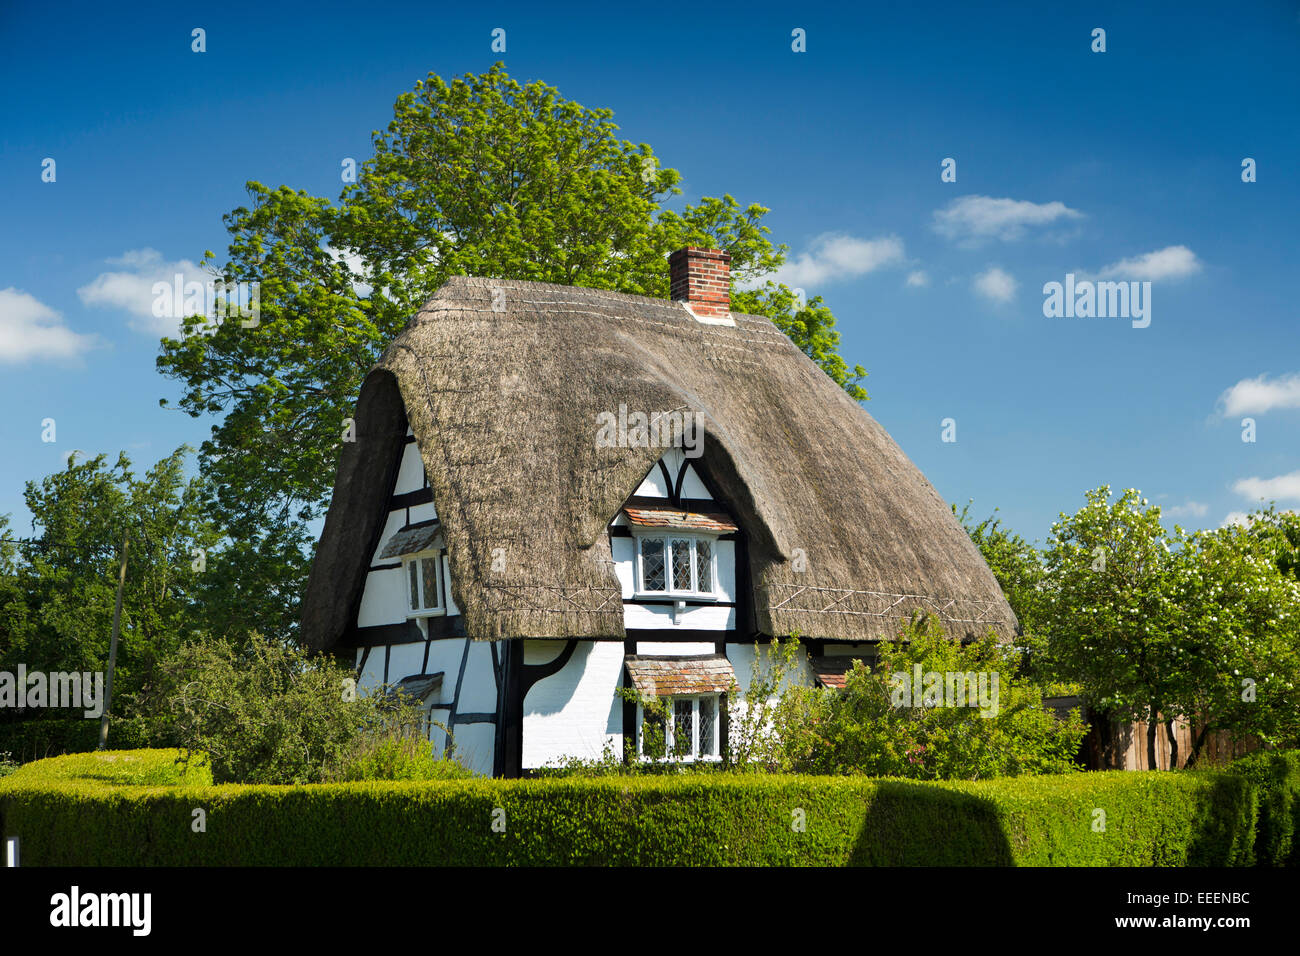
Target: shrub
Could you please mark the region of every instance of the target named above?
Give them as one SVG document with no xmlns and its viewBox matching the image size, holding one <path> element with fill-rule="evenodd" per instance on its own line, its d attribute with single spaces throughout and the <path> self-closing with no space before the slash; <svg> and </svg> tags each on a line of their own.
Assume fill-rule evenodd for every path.
<svg viewBox="0 0 1300 956">
<path fill-rule="evenodd" d="M 405 734 L 375 735 L 359 737 L 350 750 L 341 758 L 339 766 L 325 774 L 329 782 L 342 782 L 372 780 L 435 780 L 462 779 L 474 776 L 472 772 L 448 756 L 438 760 L 433 757 L 429 741 L 420 736 Z"/>
<path fill-rule="evenodd" d="M 370 695 L 357 694 L 352 671 L 324 657 L 309 657 L 300 648 L 254 637 L 243 648 L 224 641 L 187 645 L 161 666 L 162 679 L 137 701 L 154 743 L 208 754 L 216 782 L 288 784 L 320 782 L 328 778 L 357 753 L 358 741 L 365 736 L 417 732 L 425 726 L 426 717 L 406 699 L 399 701 L 380 690 Z"/>
<path fill-rule="evenodd" d="M 387 781 L 299 786 L 136 786 L 148 767 L 176 767 L 174 750 L 104 775 L 103 755 L 80 755 L 32 764 L 0 783 L 0 831 L 23 838 L 24 861 L 31 865 L 832 865 L 1231 865 L 1249 862 L 1256 818 L 1255 789 L 1245 776 L 1222 773 L 1106 773 L 955 783 L 745 774 L 546 780 Z M 197 836 L 191 828 L 194 808 L 206 809 L 207 831 Z M 1105 827 L 1097 829 L 1098 809 L 1105 812 Z"/>
<path fill-rule="evenodd" d="M 1061 774 L 1075 769 L 1074 758 L 1087 729 L 1076 710 L 1064 721 L 1042 705 L 1042 689 L 1020 676 L 1019 651 L 998 643 L 991 633 L 965 646 L 949 639 L 933 618 L 915 620 L 894 643 L 881 643 L 875 669 L 858 664 L 848 673 L 843 691 L 795 688 L 786 695 L 776 713 L 776 728 L 783 745 L 783 767 L 804 773 L 859 774 L 917 779 L 982 779 L 1029 774 Z M 917 689 L 921 699 L 909 692 L 918 667 L 923 675 L 984 676 L 988 698 L 970 702 L 979 706 L 954 706 L 946 699 L 947 681 L 940 683 L 937 698 L 930 696 L 928 683 Z"/>
</svg>

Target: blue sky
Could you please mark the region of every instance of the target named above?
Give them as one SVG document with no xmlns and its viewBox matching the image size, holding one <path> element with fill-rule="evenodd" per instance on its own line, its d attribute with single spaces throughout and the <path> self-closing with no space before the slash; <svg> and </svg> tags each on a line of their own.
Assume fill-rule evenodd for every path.
<svg viewBox="0 0 1300 956">
<path fill-rule="evenodd" d="M 23 482 L 61 468 L 68 451 L 127 452 L 141 469 L 185 441 L 197 446 L 211 424 L 158 406 L 179 388 L 154 370 L 160 329 L 139 290 L 226 247 L 221 215 L 244 202 L 247 179 L 338 198 L 342 158 L 368 158 L 371 130 L 387 125 L 394 99 L 431 71 L 449 77 L 504 61 L 517 80 L 542 79 L 585 106 L 612 108 L 627 140 L 650 143 L 663 163 L 684 173 L 682 202 L 725 193 L 768 206 L 772 238 L 791 247 L 783 279 L 825 299 L 837 315 L 844 357 L 869 369 L 867 406 L 948 500 L 999 511 L 1013 529 L 1041 542 L 1059 511 L 1076 511 L 1091 486 L 1138 487 L 1187 527 L 1215 527 L 1265 498 L 1300 508 L 1300 316 L 1295 303 L 1300 143 L 1300 10 L 1295 3 L 1162 4 L 1137 12 L 1129 4 L 1035 5 L 978 10 L 967 4 L 865 6 L 854 11 L 806 4 L 571 6 L 568 16 L 510 3 L 475 9 L 377 3 L 195 6 L 134 4 L 129 15 L 94 5 L 0 6 L 0 183 L 0 509 L 26 534 Z M 1128 318 L 1046 318 L 1042 288 L 1066 277 L 1151 282 L 1150 326 L 1135 329 Z M 506 54 L 490 51 L 492 29 L 506 29 Z M 192 28 L 205 29 L 207 52 L 191 52 Z M 956 182 L 941 182 L 941 161 L 956 159 Z M 56 442 L 41 442 L 43 419 L 56 420 Z M 1256 160 L 1257 182 L 1242 182 L 1244 158 Z M 1242 442 L 1242 418 L 1255 419 L 1256 441 Z M 791 50 L 793 29 L 806 30 L 806 53 Z M 1106 30 L 1106 52 L 1092 52 L 1094 27 Z M 956 442 L 941 441 L 945 418 L 955 420 Z M 45 158 L 55 159 L 55 182 L 41 181 Z"/>
</svg>

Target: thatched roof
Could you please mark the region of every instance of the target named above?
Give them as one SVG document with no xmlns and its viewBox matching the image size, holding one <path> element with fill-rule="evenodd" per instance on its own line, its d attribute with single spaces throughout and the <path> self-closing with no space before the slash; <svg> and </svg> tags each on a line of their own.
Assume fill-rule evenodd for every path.
<svg viewBox="0 0 1300 956">
<path fill-rule="evenodd" d="M 708 476 L 746 536 L 756 605 L 753 622 L 760 633 L 842 640 L 891 638 L 914 609 L 932 610 L 954 638 L 994 628 L 1005 639 L 1015 633 L 1016 621 L 990 571 L 947 505 L 877 422 L 839 388 L 766 318 L 735 314 L 735 327 L 700 324 L 679 302 L 539 283 L 460 277 L 448 281 L 400 334 L 364 382 L 356 412 L 357 441 L 343 444 L 337 482 L 303 606 L 303 640 L 314 649 L 333 647 L 353 626 L 367 565 L 381 531 L 407 417 L 417 438 L 448 549 L 452 591 L 470 637 L 487 640 L 520 637 L 624 637 L 620 588 L 613 571 L 606 529 L 664 449 L 599 447 L 596 415 L 620 410 L 699 412 L 704 422 L 703 455 L 694 463 Z"/>
</svg>

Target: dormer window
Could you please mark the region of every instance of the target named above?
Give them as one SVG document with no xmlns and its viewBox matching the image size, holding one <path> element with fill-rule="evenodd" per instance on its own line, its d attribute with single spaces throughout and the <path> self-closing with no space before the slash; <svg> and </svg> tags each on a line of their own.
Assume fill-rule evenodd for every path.
<svg viewBox="0 0 1300 956">
<path fill-rule="evenodd" d="M 447 614 L 446 587 L 443 570 L 444 541 L 438 520 L 429 520 L 402 528 L 388 540 L 378 555 L 379 559 L 400 558 L 402 563 L 407 619 Z"/>
<path fill-rule="evenodd" d="M 409 556 L 404 559 L 407 588 L 408 618 L 440 615 L 446 613 L 442 575 L 441 550 L 431 550 L 420 554 Z"/>
<path fill-rule="evenodd" d="M 715 536 L 675 534 L 661 535 L 647 534 L 637 535 L 637 593 L 649 596 L 682 597 L 698 599 L 714 599 L 717 582 Z"/>
</svg>

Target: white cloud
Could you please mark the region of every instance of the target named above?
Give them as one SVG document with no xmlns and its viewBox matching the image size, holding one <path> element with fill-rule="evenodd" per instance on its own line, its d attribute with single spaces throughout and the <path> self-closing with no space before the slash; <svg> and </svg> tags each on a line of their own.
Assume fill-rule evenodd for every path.
<svg viewBox="0 0 1300 956">
<path fill-rule="evenodd" d="M 108 264 L 123 267 L 122 271 L 104 272 L 77 291 L 84 305 L 122 309 L 131 316 L 129 324 L 132 329 L 158 336 L 178 334 L 184 311 L 179 302 L 174 309 L 168 305 L 155 309 L 155 283 L 164 283 L 170 290 L 175 288 L 176 276 L 180 274 L 182 291 L 188 283 L 199 283 L 205 290 L 214 277 L 190 260 L 166 261 L 158 250 L 147 248 L 127 251 L 121 258 L 107 260 Z"/>
<path fill-rule="evenodd" d="M 1253 379 L 1243 379 L 1224 391 L 1218 401 L 1224 416 L 1260 414 L 1276 409 L 1300 408 L 1300 372 L 1269 381 L 1265 374 Z"/>
<path fill-rule="evenodd" d="M 1059 220 L 1083 218 L 1083 214 L 1058 201 L 1043 203 L 975 195 L 958 197 L 942 209 L 935 210 L 933 227 L 939 234 L 953 241 L 976 242 L 989 239 L 1009 241 L 1022 238 L 1030 228 L 1049 225 Z"/>
<path fill-rule="evenodd" d="M 1097 278 L 1104 279 L 1159 280 L 1184 278 L 1200 271 L 1203 266 L 1192 250 L 1182 245 L 1177 245 L 1122 260 L 1103 267 Z"/>
<path fill-rule="evenodd" d="M 1300 470 L 1268 479 L 1250 477 L 1241 479 L 1234 483 L 1233 490 L 1242 496 L 1252 500 L 1300 499 Z"/>
<path fill-rule="evenodd" d="M 792 288 L 814 288 L 828 283 L 854 278 L 884 268 L 899 265 L 904 261 L 904 245 L 902 240 L 894 236 L 865 239 L 839 234 L 825 234 L 814 240 L 808 251 L 787 262 L 774 273 L 763 278 L 783 283 Z"/>
<path fill-rule="evenodd" d="M 61 314 L 29 294 L 11 287 L 0 291 L 0 363 L 42 360 L 74 360 L 80 358 L 84 352 L 98 344 L 98 336 L 76 333 L 64 325 Z"/>
<path fill-rule="evenodd" d="M 1204 517 L 1208 511 L 1208 504 L 1194 501 L 1189 499 L 1183 504 L 1162 508 L 1162 514 L 1167 517 Z"/>
<path fill-rule="evenodd" d="M 1231 511 L 1225 516 L 1220 525 L 1221 528 L 1232 526 L 1232 525 L 1245 526 L 1249 523 L 1247 513 L 1240 511 Z"/>
<path fill-rule="evenodd" d="M 910 273 L 906 279 L 906 286 L 915 288 L 924 287 L 929 284 L 929 276 L 924 270 L 918 270 Z"/>
<path fill-rule="evenodd" d="M 993 302 L 1002 303 L 1010 302 L 1014 297 L 1018 284 L 1014 278 L 999 267 L 993 267 L 975 277 L 973 285 L 977 293 Z"/>
</svg>

